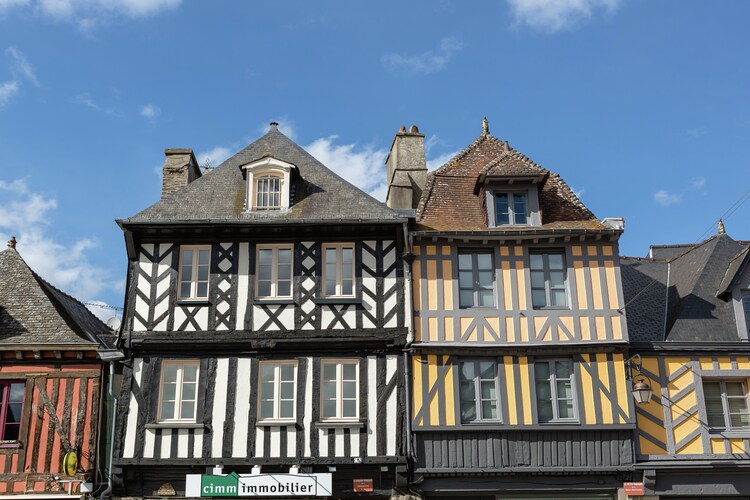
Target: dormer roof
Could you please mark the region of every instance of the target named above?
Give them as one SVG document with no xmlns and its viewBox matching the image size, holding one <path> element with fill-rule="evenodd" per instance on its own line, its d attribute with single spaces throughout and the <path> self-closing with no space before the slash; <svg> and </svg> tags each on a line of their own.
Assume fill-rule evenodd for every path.
<svg viewBox="0 0 750 500">
<path fill-rule="evenodd" d="M 267 133 L 216 167 L 167 198 L 163 199 L 132 217 L 118 222 L 124 225 L 133 224 L 210 222 L 214 223 L 323 223 L 351 221 L 392 221 L 401 220 L 397 213 L 337 175 L 273 126 Z M 247 185 L 240 167 L 265 158 L 272 158 L 295 166 L 298 175 L 294 175 L 290 189 L 290 208 L 280 213 L 260 213 L 245 210 Z"/>
<path fill-rule="evenodd" d="M 428 174 L 427 182 L 417 209 L 417 221 L 421 230 L 450 231 L 475 231 L 482 230 L 525 231 L 527 227 L 504 227 L 489 228 L 487 221 L 486 208 L 483 197 L 484 183 L 494 179 L 515 180 L 538 184 L 541 219 L 541 227 L 535 229 L 567 229 L 612 230 L 597 219 L 594 215 L 580 200 L 559 175 L 542 167 L 511 147 L 508 143 L 488 133 L 483 133 L 466 148 L 441 167 Z"/>
<path fill-rule="evenodd" d="M 56 288 L 32 271 L 14 247 L 0 252 L 0 349 L 14 349 L 18 350 L 39 348 L 76 349 L 95 349 L 104 343 L 100 336 L 110 337 L 111 331 L 79 301 Z"/>
</svg>

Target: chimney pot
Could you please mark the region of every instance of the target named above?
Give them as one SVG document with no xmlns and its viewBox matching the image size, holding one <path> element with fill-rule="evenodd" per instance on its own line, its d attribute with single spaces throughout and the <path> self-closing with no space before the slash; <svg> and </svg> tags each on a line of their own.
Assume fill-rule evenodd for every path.
<svg viewBox="0 0 750 500">
<path fill-rule="evenodd" d="M 412 134 L 418 134 L 419 132 L 418 128 L 416 125 L 412 125 L 410 128 L 409 133 Z"/>
<path fill-rule="evenodd" d="M 424 142 L 424 134 L 420 134 L 416 125 L 412 125 L 407 133 L 405 125 L 400 127 L 394 138 L 389 155 L 386 160 L 388 190 L 386 198 L 387 206 L 394 209 L 416 209 L 426 181 L 427 172 Z"/>
<path fill-rule="evenodd" d="M 402 125 L 398 130 L 398 133 L 406 133 L 406 127 Z"/>
</svg>

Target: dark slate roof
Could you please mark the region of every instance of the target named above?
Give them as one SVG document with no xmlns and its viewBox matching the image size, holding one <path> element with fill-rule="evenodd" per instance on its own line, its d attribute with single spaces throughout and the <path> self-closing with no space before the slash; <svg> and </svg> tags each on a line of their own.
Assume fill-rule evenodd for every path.
<svg viewBox="0 0 750 500">
<path fill-rule="evenodd" d="M 738 243 L 746 246 L 743 250 L 731 260 L 723 277 L 716 295 L 720 298 L 726 300 L 727 296 L 740 277 L 750 261 L 750 244 L 738 241 Z"/>
<path fill-rule="evenodd" d="M 649 251 L 649 258 L 662 259 L 670 260 L 679 257 L 697 246 L 696 244 L 680 244 L 676 245 L 651 245 Z"/>
<path fill-rule="evenodd" d="M 443 231 L 475 231 L 479 230 L 526 231 L 527 227 L 504 226 L 500 228 L 488 227 L 483 189 L 477 189 L 477 182 L 486 177 L 534 177 L 543 179 L 539 183 L 539 199 L 542 218 L 542 229 L 579 229 L 608 230 L 580 200 L 559 175 L 540 166 L 499 139 L 488 133 L 484 133 L 444 165 L 429 174 L 417 210 L 417 221 L 421 229 Z"/>
<path fill-rule="evenodd" d="M 77 345 L 81 347 L 89 346 L 95 348 L 102 343 L 97 336 L 102 334 L 111 336 L 108 328 L 81 303 L 48 283 L 31 270 L 15 249 L 9 248 L 0 253 L 0 345 L 11 345 L 20 347 L 38 345 L 56 345 L 60 346 Z"/>
<path fill-rule="evenodd" d="M 733 304 L 717 297 L 726 283 L 728 274 L 735 275 L 741 271 L 737 261 L 743 260 L 747 253 L 746 247 L 725 234 L 718 234 L 697 245 L 678 245 L 663 247 L 674 251 L 678 256 L 667 259 L 644 259 L 621 257 L 623 287 L 625 296 L 629 335 L 632 341 L 662 341 L 739 342 Z M 649 283 L 653 283 L 639 296 L 633 300 Z"/>
<path fill-rule="evenodd" d="M 272 126 L 269 132 L 206 174 L 132 217 L 120 223 L 174 222 L 180 221 L 195 222 L 203 221 L 224 222 L 292 223 L 310 221 L 384 221 L 399 220 L 399 215 L 386 206 L 335 174 L 302 148 Z M 296 165 L 298 174 L 293 174 L 290 190 L 290 210 L 282 212 L 253 213 L 245 211 L 246 182 L 243 178 L 240 166 L 269 155 L 275 158 Z"/>
<path fill-rule="evenodd" d="M 628 327 L 628 334 L 631 341 L 663 341 L 667 274 L 667 261 L 661 260 L 621 257 L 620 260 L 623 291 L 626 305 L 625 310 Z"/>
</svg>

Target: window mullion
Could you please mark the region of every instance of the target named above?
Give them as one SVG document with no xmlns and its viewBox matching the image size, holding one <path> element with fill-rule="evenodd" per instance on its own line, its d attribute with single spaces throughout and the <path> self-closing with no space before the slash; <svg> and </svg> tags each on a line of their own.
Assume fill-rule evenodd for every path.
<svg viewBox="0 0 750 500">
<path fill-rule="evenodd" d="M 543 257 L 544 277 L 545 281 L 545 286 L 546 300 L 547 306 L 552 306 L 551 291 L 551 276 L 549 260 L 549 254 L 544 254 Z"/>
<path fill-rule="evenodd" d="M 556 373 L 552 370 L 554 370 L 555 366 L 554 362 L 549 362 L 550 372 L 550 383 L 551 395 L 553 411 L 553 417 L 555 421 L 560 419 L 559 412 L 557 390 L 557 384 Z"/>
<path fill-rule="evenodd" d="M 280 399 L 281 369 L 281 365 L 274 365 L 274 394 L 273 411 L 273 415 L 275 419 L 279 418 L 280 414 Z"/>
<path fill-rule="evenodd" d="M 342 278 L 343 260 L 343 252 L 342 247 L 336 247 L 336 266 L 335 287 L 336 295 L 343 295 L 343 282 Z"/>
<path fill-rule="evenodd" d="M 272 248 L 271 251 L 272 260 L 271 265 L 272 266 L 271 273 L 271 294 L 274 298 L 278 296 L 277 278 L 278 276 L 278 248 Z"/>
<path fill-rule="evenodd" d="M 474 371 L 475 375 L 474 379 L 475 391 L 475 398 L 476 414 L 480 420 L 484 418 L 482 412 L 481 380 L 481 376 L 479 371 L 480 367 L 479 361 L 474 361 Z"/>
<path fill-rule="evenodd" d="M 731 420 L 729 411 L 728 396 L 726 385 L 726 381 L 720 381 L 721 392 L 723 411 L 725 423 L 725 429 L 731 429 Z"/>
<path fill-rule="evenodd" d="M 2 401 L 0 404 L 0 440 L 4 439 L 5 428 L 6 420 L 6 415 L 9 396 L 9 390 L 10 384 L 6 385 L 0 385 L 0 391 L 2 394 Z"/>
<path fill-rule="evenodd" d="M 343 370 L 344 364 L 340 362 L 337 366 L 337 418 L 341 418 L 343 415 Z"/>
</svg>

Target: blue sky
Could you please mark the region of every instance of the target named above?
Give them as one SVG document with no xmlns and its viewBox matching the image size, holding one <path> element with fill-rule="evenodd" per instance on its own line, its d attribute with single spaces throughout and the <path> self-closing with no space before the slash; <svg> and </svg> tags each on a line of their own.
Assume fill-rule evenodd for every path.
<svg viewBox="0 0 750 500">
<path fill-rule="evenodd" d="M 164 147 L 190 147 L 214 166 L 262 134 L 269 120 L 278 120 L 286 133 L 334 170 L 374 195 L 382 198 L 385 156 L 398 126 L 416 124 L 427 135 L 429 165 L 436 167 L 480 135 L 482 117 L 487 114 L 492 132 L 546 168 L 560 173 L 598 217 L 626 217 L 621 254 L 645 256 L 649 244 L 691 243 L 715 233 L 715 221 L 750 189 L 747 148 L 750 137 L 750 29 L 750 3 L 742 1 L 535 0 L 376 2 L 277 2 L 149 0 L 0 0 L 0 239 L 18 236 L 19 250 L 33 268 L 56 285 L 81 299 L 122 306 L 126 261 L 123 237 L 113 219 L 129 216 L 158 200 Z M 750 203 L 745 203 L 725 221 L 730 236 L 750 240 Z"/>
</svg>

